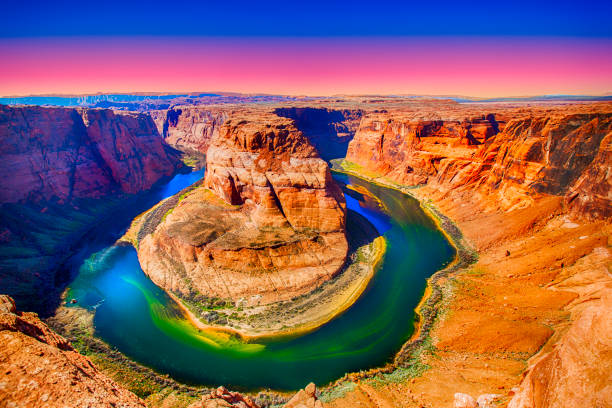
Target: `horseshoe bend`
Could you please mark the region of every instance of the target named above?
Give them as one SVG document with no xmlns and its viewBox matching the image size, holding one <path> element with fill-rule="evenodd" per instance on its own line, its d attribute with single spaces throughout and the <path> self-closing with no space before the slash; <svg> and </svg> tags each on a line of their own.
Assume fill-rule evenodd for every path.
<svg viewBox="0 0 612 408">
<path fill-rule="evenodd" d="M 4 2 L 0 36 L 0 408 L 612 408 L 612 24 L 612 2 L 585 0 L 581 2 L 418 2 L 387 0 L 379 2 L 187 1 L 163 4 L 108 0 L 103 4 L 67 0 L 59 2 Z"/>
<path fill-rule="evenodd" d="M 14 301 L 6 296 L 3 353 L 18 356 L 3 360 L 5 383 L 15 384 L 4 400 L 32 403 L 44 397 L 58 403 L 83 386 L 100 406 L 116 401 L 129 406 L 176 403 L 266 406 L 302 399 L 326 406 L 356 406 L 368 400 L 399 407 L 416 403 L 447 405 L 478 397 L 515 407 L 546 401 L 547 406 L 561 406 L 577 399 L 595 404 L 606 400 L 609 288 L 610 146 L 612 110 L 608 103 L 530 106 L 468 106 L 446 101 L 378 102 L 372 105 L 348 97 L 339 110 L 323 103 L 287 108 L 233 105 L 215 109 L 216 120 L 211 121 L 206 106 L 196 106 L 198 125 L 179 132 L 194 132 L 188 139 L 177 138 L 181 120 L 168 121 L 178 109 L 139 114 L 146 138 L 116 122 L 124 117 L 112 111 L 58 108 L 4 107 L 3 132 L 7 161 L 31 162 L 30 150 L 18 146 L 62 134 L 67 143 L 45 146 L 45 167 L 26 167 L 4 183 L 18 184 L 36 170 L 42 184 L 28 183 L 29 195 L 5 194 L 3 208 L 3 288 L 28 310 L 28 291 L 46 298 L 36 309 L 44 319 L 17 311 Z M 168 170 L 148 169 L 162 181 L 130 186 L 141 190 L 124 192 L 118 181 L 83 184 L 92 169 L 119 178 L 121 173 L 108 170 L 150 153 L 163 151 L 174 178 L 167 179 Z M 18 237 L 37 222 L 38 235 L 54 237 L 61 226 L 63 246 L 42 250 Z M 78 370 L 85 362 L 96 372 L 61 387 L 49 380 L 65 370 Z M 96 148 L 86 138 L 114 138 L 115 154 L 104 153 L 100 162 L 81 153 Z M 202 171 L 180 164 L 181 150 L 193 157 L 206 154 Z M 327 162 L 321 158 L 327 145 L 346 148 L 345 157 Z M 42 253 L 35 268 L 10 247 Z M 314 394 L 289 392 L 312 380 L 322 389 Z M 40 385 L 34 393 L 16 385 L 28 377 Z M 117 137 L 140 149 L 126 157 Z M 48 354 L 54 359 L 35 375 L 30 372 Z M 76 134 L 71 121 L 94 117 Z M 577 380 L 588 394 L 577 394 L 568 387 Z M 243 395 L 222 389 L 206 390 L 221 385 L 242 389 Z M 63 190 L 58 175 L 66 173 L 68 190 Z M 141 180 L 129 163 L 125 175 Z M 79 224 L 64 222 L 61 214 L 75 218 Z M 249 373 L 251 380 L 240 379 L 236 372 Z M 63 173 L 59 169 L 76 166 L 78 171 Z M 575 365 L 576 359 L 595 362 Z M 353 130 L 339 135 L 336 129 Z"/>
</svg>

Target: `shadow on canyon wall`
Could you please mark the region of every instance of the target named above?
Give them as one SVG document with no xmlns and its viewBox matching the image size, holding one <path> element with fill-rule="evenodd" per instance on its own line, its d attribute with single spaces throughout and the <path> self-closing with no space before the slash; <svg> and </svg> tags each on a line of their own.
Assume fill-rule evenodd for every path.
<svg viewBox="0 0 612 408">
<path fill-rule="evenodd" d="M 359 125 L 360 120 L 364 112 L 359 109 L 347 109 L 337 110 L 326 108 L 292 107 L 274 109 L 274 113 L 279 116 L 289 118 L 294 120 L 297 128 L 305 134 L 318 151 L 320 156 L 327 161 L 337 158 L 345 158 L 349 142 L 352 140 Z"/>
</svg>

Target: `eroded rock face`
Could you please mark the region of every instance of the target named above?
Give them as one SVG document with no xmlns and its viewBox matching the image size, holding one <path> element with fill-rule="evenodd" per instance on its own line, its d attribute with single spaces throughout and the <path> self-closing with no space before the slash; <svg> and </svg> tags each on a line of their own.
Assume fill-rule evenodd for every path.
<svg viewBox="0 0 612 408">
<path fill-rule="evenodd" d="M 364 111 L 360 109 L 337 109 L 310 107 L 284 107 L 275 109 L 275 114 L 282 117 L 286 117 L 294 120 L 297 128 L 304 133 L 317 150 L 322 158 L 327 160 L 345 157 L 349 142 L 354 136 L 359 126 L 360 121 Z"/>
<path fill-rule="evenodd" d="M 206 153 L 210 142 L 218 133 L 221 126 L 227 119 L 230 114 L 230 110 L 218 108 L 196 107 L 183 106 L 179 107 L 174 107 L 167 110 L 150 112 L 151 115 L 160 133 L 168 144 L 181 150 L 191 150 Z"/>
<path fill-rule="evenodd" d="M 345 202 L 341 191 L 332 178 L 328 167 L 305 137 L 294 126 L 292 121 L 272 114 L 258 113 L 253 116 L 231 117 L 212 141 L 207 153 L 207 164 L 204 185 L 185 197 L 157 227 L 154 233 L 146 236 L 139 244 L 139 258 L 144 270 L 156 284 L 186 299 L 200 295 L 245 301 L 249 304 L 262 304 L 288 299 L 310 291 L 335 275 L 344 264 L 348 249 L 345 233 Z"/>
<path fill-rule="evenodd" d="M 450 159 L 461 161 L 469 161 L 481 145 L 499 132 L 500 124 L 493 114 L 462 120 L 426 120 L 399 112 L 370 113 L 362 119 L 360 127 L 348 148 L 347 159 L 362 166 L 368 170 L 380 173 L 402 184 L 413 185 L 425 184 L 436 177 L 444 165 L 443 160 Z"/>
<path fill-rule="evenodd" d="M 602 215 L 609 214 L 612 197 L 610 195 L 610 180 L 600 174 L 603 165 L 611 166 L 607 163 L 595 164 L 586 175 L 585 173 L 603 146 L 603 150 L 599 159 L 605 161 L 611 157 L 604 152 L 610 148 L 602 143 L 606 136 L 612 134 L 612 114 L 600 113 L 562 114 L 517 119 L 509 121 L 504 130 L 487 148 L 488 153 L 496 152 L 494 163 L 486 178 L 482 189 L 484 193 L 497 196 L 503 209 L 521 208 L 531 204 L 530 196 L 540 193 L 562 196 L 573 190 L 578 199 L 578 203 L 583 202 L 582 208 L 586 213 L 594 215 L 598 212 Z M 572 188 L 582 178 L 582 187 Z M 594 197 L 590 206 L 585 204 L 590 200 L 586 197 Z"/>
<path fill-rule="evenodd" d="M 602 139 L 596 156 L 577 181 L 572 186 L 566 195 L 566 202 L 574 213 L 585 215 L 597 219 L 610 219 L 612 216 L 612 190 L 610 187 L 612 184 L 612 132 L 608 132 L 606 136 Z"/>
<path fill-rule="evenodd" d="M 65 202 L 73 198 L 99 198 L 109 194 L 120 193 L 132 194 L 148 189 L 161 178 L 173 174 L 179 164 L 178 155 L 163 143 L 150 116 L 142 114 L 118 113 L 108 110 L 31 107 L 16 107 L 0 106 L 0 202 L 7 203 L 35 201 L 55 199 Z"/>
<path fill-rule="evenodd" d="M 519 111 L 503 114 L 504 121 L 498 120 L 493 113 L 463 121 L 425 120 L 403 112 L 369 114 L 364 118 L 354 139 L 349 145 L 347 160 L 361 166 L 366 170 L 405 185 L 422 185 L 427 184 L 443 191 L 458 190 L 471 190 L 480 194 L 485 207 L 507 211 L 531 206 L 534 196 L 543 194 L 563 196 L 577 214 L 587 217 L 605 218 L 610 216 L 612 209 L 610 174 L 610 135 L 612 131 L 612 114 L 609 107 L 587 107 L 556 111 L 548 113 L 537 110 L 530 112 Z"/>
<path fill-rule="evenodd" d="M 552 351 L 544 354 L 528 369 L 518 392 L 509 403 L 508 408 L 557 408 L 574 406 L 593 407 L 608 407 L 612 398 L 612 320 L 609 315 L 612 308 L 612 294 L 608 291 L 602 298 L 581 312 L 579 317 L 573 322 L 568 330 L 555 345 Z"/>
<path fill-rule="evenodd" d="M 76 352 L 67 340 L 51 331 L 34 313 L 18 312 L 12 299 L 5 295 L 0 295 L 0 382 L 3 386 L 0 390 L 0 406 L 51 407 L 145 407 L 145 403 L 135 395 L 122 388 L 99 371 L 89 359 Z"/>
<path fill-rule="evenodd" d="M 310 408 L 323 408 L 322 402 L 318 400 L 316 385 L 313 383 L 309 383 L 304 389 L 297 392 L 284 406 L 286 408 L 301 408 L 305 407 Z"/>
<path fill-rule="evenodd" d="M 100 109 L 83 109 L 0 106 L 0 287 L 14 298 L 22 309 L 47 314 L 57 306 L 60 293 L 69 279 L 65 270 L 61 271 L 60 267 L 83 236 L 103 219 L 118 210 L 124 202 L 137 200 L 136 194 L 150 188 L 161 179 L 172 175 L 182 165 L 178 153 L 163 142 L 150 116 L 143 114 L 121 113 Z"/>
<path fill-rule="evenodd" d="M 225 387 L 221 386 L 209 394 L 203 396 L 201 400 L 191 404 L 188 408 L 227 408 L 231 407 L 240 408 L 260 408 L 250 397 L 246 396 L 246 397 L 236 392 L 228 391 Z"/>
</svg>

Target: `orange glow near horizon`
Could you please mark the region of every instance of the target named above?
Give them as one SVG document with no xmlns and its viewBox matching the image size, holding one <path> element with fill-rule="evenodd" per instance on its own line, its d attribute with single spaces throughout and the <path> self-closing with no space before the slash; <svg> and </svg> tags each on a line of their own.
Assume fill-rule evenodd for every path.
<svg viewBox="0 0 612 408">
<path fill-rule="evenodd" d="M 255 38 L 155 38 L 121 37 L 101 38 L 0 39 L 0 95 L 70 94 L 215 91 L 320 96 L 339 94 L 379 94 L 458 95 L 482 97 L 554 94 L 579 94 L 600 95 L 612 91 L 612 40 L 607 39 L 414 37 L 406 38 Z"/>
</svg>

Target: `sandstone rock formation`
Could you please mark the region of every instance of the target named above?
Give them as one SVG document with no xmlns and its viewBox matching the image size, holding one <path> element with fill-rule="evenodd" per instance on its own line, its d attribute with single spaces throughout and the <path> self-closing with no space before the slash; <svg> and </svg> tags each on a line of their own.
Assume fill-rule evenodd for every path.
<svg viewBox="0 0 612 408">
<path fill-rule="evenodd" d="M 231 392 L 222 386 L 208 394 L 203 396 L 201 400 L 193 403 L 187 408 L 259 408 L 259 406 L 248 397 L 243 396 L 236 392 Z"/>
<path fill-rule="evenodd" d="M 12 298 L 0 294 L 0 406 L 9 407 L 145 407 L 145 403 L 135 395 L 121 387 L 94 367 L 90 360 L 76 352 L 66 340 L 52 331 L 32 313 L 17 312 Z"/>
<path fill-rule="evenodd" d="M 357 382 L 354 391 L 328 405 L 335 408 L 350 407 L 373 401 L 380 406 L 423 406 L 452 407 L 457 390 L 480 398 L 464 398 L 472 405 L 492 406 L 512 400 L 510 407 L 610 406 L 610 324 L 603 310 L 610 311 L 609 298 L 612 288 L 610 269 L 610 181 L 609 177 L 612 104 L 582 104 L 576 105 L 506 108 L 490 105 L 486 107 L 500 125 L 500 132 L 478 145 L 467 145 L 456 140 L 459 152 L 440 138 L 407 146 L 398 135 L 382 133 L 384 119 L 378 131 L 359 130 L 349 149 L 350 161 L 358 165 L 346 168 L 386 183 L 423 186 L 409 191 L 420 199 L 429 201 L 453 220 L 478 254 L 478 262 L 441 284 L 446 293 L 439 304 L 441 315 L 429 335 L 435 352 L 419 354 L 421 361 L 430 367 L 424 374 L 402 384 L 389 384 L 376 389 Z M 401 117 L 414 121 L 453 120 L 472 108 L 455 108 L 457 112 L 442 107 L 437 117 L 425 108 L 423 113 L 395 111 L 367 113 L 361 124 L 368 123 L 370 117 L 390 118 Z M 404 174 L 396 170 L 425 165 L 434 152 L 440 160 L 435 167 Z M 529 365 L 519 388 L 519 375 Z"/>
<path fill-rule="evenodd" d="M 363 119 L 353 141 L 348 145 L 347 160 L 358 164 L 369 170 L 386 176 L 401 184 L 412 185 L 424 184 L 434 179 L 445 165 L 444 160 L 470 161 L 478 147 L 497 134 L 501 125 L 491 113 L 476 118 L 460 120 L 426 120 L 401 112 L 368 113 Z"/>
<path fill-rule="evenodd" d="M 153 232 L 140 241 L 138 253 L 142 268 L 156 284 L 184 298 L 193 298 L 202 295 L 234 300 L 246 300 L 247 304 L 262 304 L 288 299 L 310 291 L 335 275 L 344 264 L 348 249 L 345 233 L 345 202 L 341 191 L 332 179 L 328 167 L 302 133 L 295 128 L 292 121 L 270 114 L 258 113 L 253 115 L 234 116 L 223 125 L 218 136 L 213 139 L 207 153 L 207 165 L 204 185 L 185 197 L 165 218 Z"/>
<path fill-rule="evenodd" d="M 600 176 L 601 169 L 592 163 L 596 157 L 601 154 L 600 160 L 605 160 L 605 151 L 611 148 L 603 141 L 606 137 L 609 143 L 612 132 L 612 113 L 595 113 L 575 114 L 571 113 L 523 118 L 509 121 L 504 130 L 484 151 L 483 161 L 495 152 L 495 159 L 484 183 L 482 190 L 485 194 L 497 196 L 502 209 L 528 206 L 531 202 L 530 196 L 540 193 L 563 196 L 570 190 L 574 190 L 573 200 L 579 201 L 575 204 L 584 208 L 586 214 L 604 218 L 612 214 L 612 196 L 610 192 L 610 180 Z M 589 184 L 593 190 L 588 190 L 574 185 L 584 175 L 582 185 Z M 588 174 L 583 173 L 592 165 Z M 598 194 L 591 200 L 593 193 Z"/>
<path fill-rule="evenodd" d="M 316 387 L 314 383 L 309 383 L 304 389 L 297 392 L 284 406 L 284 408 L 323 408 L 322 402 L 318 400 Z"/>
<path fill-rule="evenodd" d="M 348 147 L 347 160 L 360 165 L 363 169 L 403 185 L 431 185 L 443 191 L 454 189 L 470 189 L 481 194 L 491 209 L 509 210 L 530 206 L 536 194 L 565 196 L 568 203 L 583 217 L 608 218 L 612 212 L 611 184 L 609 175 L 610 135 L 612 131 L 612 113 L 609 106 L 546 113 L 541 111 L 504 113 L 505 121 L 498 121 L 493 113 L 461 122 L 445 120 L 425 120 L 403 112 L 373 113 L 365 116 L 355 137 Z"/>
<path fill-rule="evenodd" d="M 163 143 L 150 116 L 143 114 L 117 113 L 109 110 L 29 107 L 14 107 L 0 106 L 0 136 L 1 140 L 0 157 L 0 203 L 8 203 L 56 199 L 63 203 L 78 197 L 98 198 L 117 193 L 133 194 L 148 189 L 161 178 L 173 174 L 179 164 L 177 154 Z"/>
<path fill-rule="evenodd" d="M 612 285 L 607 288 L 600 300 L 591 303 L 571 324 L 567 331 L 554 346 L 552 350 L 536 358 L 526 373 L 518 392 L 509 403 L 508 408 L 559 408 L 572 406 L 597 407 L 612 407 L 612 321 L 609 314 L 612 309 Z"/>
<path fill-rule="evenodd" d="M 455 393 L 454 395 L 453 408 L 492 408 L 498 405 L 496 402 L 499 399 L 500 395 L 496 394 L 483 394 L 479 396 L 476 400 L 468 394 L 462 393 Z"/>
<path fill-rule="evenodd" d="M 453 408 L 478 408 L 478 405 L 476 400 L 471 396 L 467 394 L 463 393 L 455 393 L 454 395 L 454 399 Z"/>
<path fill-rule="evenodd" d="M 191 150 L 206 153 L 210 142 L 218 133 L 221 126 L 229 117 L 231 110 L 223 108 L 215 108 L 191 106 L 181 106 L 162 111 L 151 111 L 150 114 L 155 122 L 160 134 L 169 145 L 181 150 Z"/>
</svg>

